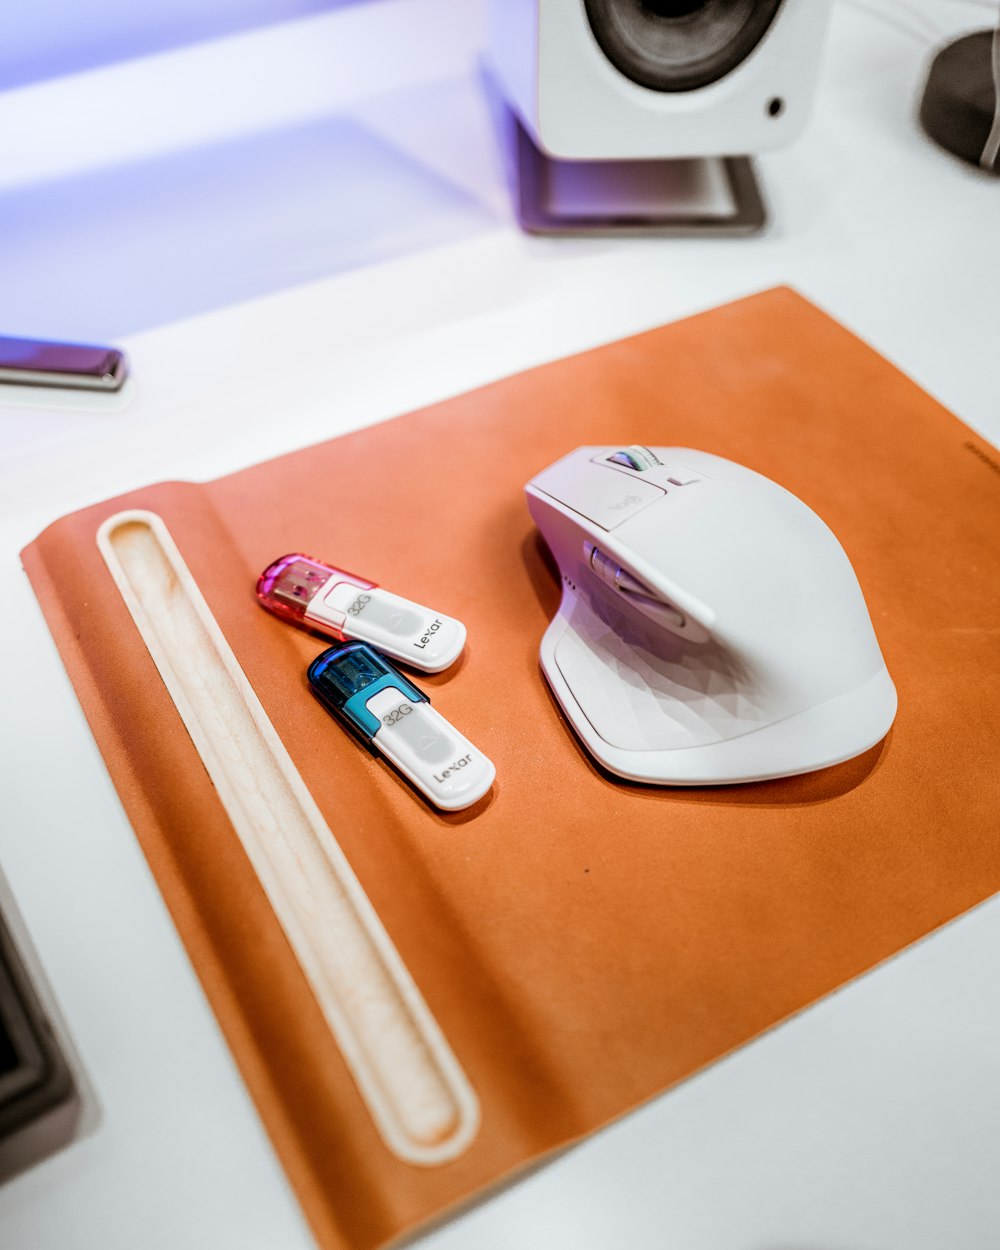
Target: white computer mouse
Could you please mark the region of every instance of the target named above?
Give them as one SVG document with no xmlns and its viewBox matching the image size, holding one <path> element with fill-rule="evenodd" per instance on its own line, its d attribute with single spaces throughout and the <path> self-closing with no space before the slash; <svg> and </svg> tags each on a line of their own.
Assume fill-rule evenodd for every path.
<svg viewBox="0 0 1000 1250">
<path fill-rule="evenodd" d="M 693 785 L 744 782 L 803 773 L 851 759 L 881 741 L 893 723 L 897 700 L 854 569 L 838 540 L 818 516 L 790 492 L 752 470 L 691 448 L 580 447 L 534 477 L 525 487 L 529 510 L 558 564 L 563 583 L 560 607 L 541 642 L 541 666 L 563 711 L 592 756 L 621 777 L 660 784 Z"/>
</svg>

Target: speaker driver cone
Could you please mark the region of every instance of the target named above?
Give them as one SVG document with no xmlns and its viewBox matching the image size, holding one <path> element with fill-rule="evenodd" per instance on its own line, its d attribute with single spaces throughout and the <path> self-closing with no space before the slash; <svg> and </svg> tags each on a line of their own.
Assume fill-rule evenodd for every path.
<svg viewBox="0 0 1000 1250">
<path fill-rule="evenodd" d="M 583 0 L 591 29 L 605 56 L 618 71 L 640 85 L 660 92 L 692 91 L 715 82 L 736 68 L 757 46 L 772 23 L 783 0 Z"/>
</svg>

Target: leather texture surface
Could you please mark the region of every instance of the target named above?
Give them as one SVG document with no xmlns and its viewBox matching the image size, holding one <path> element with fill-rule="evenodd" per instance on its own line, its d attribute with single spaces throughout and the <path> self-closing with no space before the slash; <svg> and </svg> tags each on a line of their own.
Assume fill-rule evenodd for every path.
<svg viewBox="0 0 1000 1250">
<path fill-rule="evenodd" d="M 321 1246 L 365 1250 L 424 1223 L 544 1154 L 615 1119 L 882 961 L 1000 889 L 1000 455 L 887 362 L 795 292 L 780 288 L 490 385 L 434 406 L 203 485 L 159 484 L 58 520 L 22 556 L 122 800 L 237 1061 Z M 744 464 L 788 487 L 826 520 L 853 560 L 900 703 L 889 739 L 849 764 L 793 779 L 718 789 L 673 790 L 617 781 L 595 767 L 564 722 L 538 670 L 538 643 L 560 600 L 557 575 L 531 524 L 521 491 L 530 476 L 578 444 L 690 445 Z M 480 1097 L 484 1119 L 463 1157 L 431 1169 L 400 1163 L 380 1140 L 203 768 L 95 546 L 100 521 L 128 506 L 162 515 L 231 646 Z M 326 644 L 261 611 L 252 593 L 260 570 L 293 549 L 339 564 L 466 622 L 469 645 L 451 671 L 415 678 L 439 710 L 497 763 L 494 792 L 470 811 L 447 816 L 430 809 L 385 762 L 368 754 L 335 724 L 306 688 L 305 666 Z"/>
</svg>

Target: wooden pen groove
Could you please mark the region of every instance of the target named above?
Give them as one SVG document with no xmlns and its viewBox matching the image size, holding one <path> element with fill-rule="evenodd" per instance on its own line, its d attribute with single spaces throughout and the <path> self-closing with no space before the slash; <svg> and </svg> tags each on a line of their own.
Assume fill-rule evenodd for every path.
<svg viewBox="0 0 1000 1250">
<path fill-rule="evenodd" d="M 97 531 L 99 548 L 212 781 L 385 1142 L 400 1158 L 415 1164 L 436 1165 L 464 1152 L 479 1127 L 479 1101 L 226 641 L 161 517 L 151 512 L 130 511 L 111 516 Z"/>
</svg>

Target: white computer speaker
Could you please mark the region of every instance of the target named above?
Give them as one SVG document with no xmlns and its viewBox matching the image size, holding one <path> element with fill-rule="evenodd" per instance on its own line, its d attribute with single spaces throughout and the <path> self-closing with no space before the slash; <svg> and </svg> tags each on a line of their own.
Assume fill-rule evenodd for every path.
<svg viewBox="0 0 1000 1250">
<path fill-rule="evenodd" d="M 573 161 L 617 161 L 754 154 L 792 141 L 804 126 L 814 95 L 831 0 L 487 0 L 486 64 L 497 86 L 536 146 L 548 157 Z"/>
</svg>

